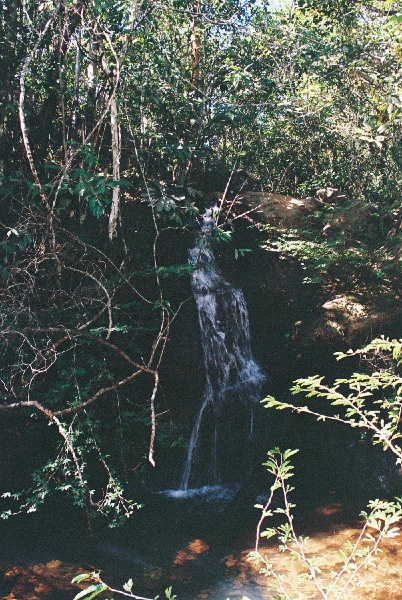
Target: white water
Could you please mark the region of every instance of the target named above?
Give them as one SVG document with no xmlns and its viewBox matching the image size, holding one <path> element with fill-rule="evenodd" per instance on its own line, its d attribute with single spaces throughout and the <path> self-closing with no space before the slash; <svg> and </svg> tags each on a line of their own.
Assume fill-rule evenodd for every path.
<svg viewBox="0 0 402 600">
<path fill-rule="evenodd" d="M 251 464 L 254 410 L 255 403 L 260 399 L 261 385 L 265 377 L 251 354 L 249 319 L 243 292 L 226 281 L 215 263 L 215 259 L 208 242 L 211 220 L 207 215 L 204 219 L 203 234 L 194 248 L 189 251 L 189 263 L 198 266 L 191 275 L 191 283 L 197 307 L 203 352 L 206 382 L 204 396 L 190 437 L 181 485 L 181 490 L 188 490 L 190 484 L 198 486 L 225 484 L 231 485 L 247 474 Z"/>
<path fill-rule="evenodd" d="M 185 490 L 179 489 L 165 490 L 159 493 L 169 498 L 182 500 L 195 499 L 204 499 L 218 503 L 219 501 L 224 502 L 228 502 L 232 500 L 239 488 L 238 486 L 228 487 L 230 486 L 214 485 L 212 486 L 204 486 L 196 488 L 190 488 Z"/>
</svg>

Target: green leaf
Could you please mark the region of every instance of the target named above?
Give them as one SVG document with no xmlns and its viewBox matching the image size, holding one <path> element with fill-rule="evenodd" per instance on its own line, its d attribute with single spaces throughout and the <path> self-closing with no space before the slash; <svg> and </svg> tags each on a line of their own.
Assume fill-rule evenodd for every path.
<svg viewBox="0 0 402 600">
<path fill-rule="evenodd" d="M 236 261 L 239 257 L 243 257 L 247 252 L 251 252 L 253 250 L 246 248 L 235 248 L 234 255 L 235 253 L 235 257 Z"/>
<path fill-rule="evenodd" d="M 77 584 L 87 579 L 91 578 L 91 574 L 89 573 L 86 573 L 78 575 L 72 579 L 71 583 L 73 584 Z"/>
<path fill-rule="evenodd" d="M 226 231 L 218 227 L 214 230 L 214 237 L 217 242 L 230 242 L 232 238 L 231 233 Z"/>
<path fill-rule="evenodd" d="M 134 579 L 130 578 L 127 583 L 126 582 L 123 586 L 123 588 L 126 592 L 131 593 L 133 585 L 133 580 Z"/>
<path fill-rule="evenodd" d="M 165 590 L 165 595 L 167 599 L 168 600 L 174 600 L 178 597 L 176 595 L 172 594 L 172 587 L 170 587 Z"/>
<path fill-rule="evenodd" d="M 73 600 L 81 600 L 79 599 L 84 598 L 87 600 L 91 600 L 97 596 L 99 594 L 104 591 L 108 589 L 108 587 L 103 583 L 97 583 L 99 584 L 94 584 L 83 590 L 76 595 Z"/>
</svg>

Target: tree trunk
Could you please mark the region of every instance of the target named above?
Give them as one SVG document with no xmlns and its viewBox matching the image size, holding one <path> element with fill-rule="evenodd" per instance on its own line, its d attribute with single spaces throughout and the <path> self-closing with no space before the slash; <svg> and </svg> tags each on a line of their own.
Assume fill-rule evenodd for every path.
<svg viewBox="0 0 402 600">
<path fill-rule="evenodd" d="M 193 0 L 190 2 L 191 18 L 191 34 L 190 38 L 191 54 L 191 72 L 190 91 L 194 91 L 198 89 L 199 79 L 200 46 L 199 37 L 199 20 L 201 9 L 201 0 Z"/>
<path fill-rule="evenodd" d="M 0 79 L 1 83 L 0 88 L 0 185 L 2 185 L 7 170 L 7 164 L 10 158 L 14 154 L 15 146 L 14 137 L 13 133 L 18 126 L 16 120 L 13 128 L 10 123 L 10 118 L 14 113 L 10 111 L 10 107 L 17 104 L 16 98 L 15 79 L 17 64 L 17 35 L 20 29 L 18 14 L 18 6 L 16 0 L 6 0 L 0 4 Z"/>
<path fill-rule="evenodd" d="M 76 53 L 74 69 L 74 81 L 73 104 L 73 108 L 71 120 L 72 135 L 76 138 L 78 133 L 79 124 L 77 115 L 79 110 L 80 100 L 80 87 L 81 65 L 82 62 L 81 51 L 82 29 L 81 27 L 77 30 L 76 43 Z"/>
<path fill-rule="evenodd" d="M 120 179 L 120 130 L 119 126 L 117 104 L 115 94 L 111 100 L 110 113 L 111 136 L 112 140 L 112 156 L 113 178 L 114 182 L 118 182 Z M 109 239 L 112 242 L 116 234 L 117 225 L 119 213 L 120 195 L 120 188 L 117 184 L 113 189 L 112 198 L 111 210 L 110 210 L 108 231 Z"/>
<path fill-rule="evenodd" d="M 96 84 L 98 76 L 99 46 L 99 41 L 95 32 L 91 37 L 90 43 L 89 60 L 87 68 L 87 95 L 85 121 L 85 134 L 88 135 L 92 130 L 95 124 L 96 94 Z"/>
</svg>

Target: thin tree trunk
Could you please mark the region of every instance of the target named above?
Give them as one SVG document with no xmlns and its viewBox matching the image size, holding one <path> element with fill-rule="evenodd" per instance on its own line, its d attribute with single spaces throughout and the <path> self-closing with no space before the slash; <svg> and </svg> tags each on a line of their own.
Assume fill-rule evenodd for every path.
<svg viewBox="0 0 402 600">
<path fill-rule="evenodd" d="M 10 127 L 10 118 L 9 106 L 14 105 L 15 77 L 16 65 L 17 61 L 16 56 L 16 52 L 17 36 L 20 29 L 18 21 L 18 8 L 16 0 L 6 0 L 0 4 L 0 71 L 1 75 L 0 94 L 0 185 L 2 185 L 5 174 L 7 170 L 6 166 L 9 158 L 13 154 L 14 146 L 12 138 L 13 136 L 13 126 Z"/>
<path fill-rule="evenodd" d="M 80 85 L 81 63 L 81 50 L 82 28 L 80 27 L 77 32 L 76 39 L 76 53 L 74 71 L 74 84 L 73 107 L 73 111 L 71 119 L 71 123 L 73 132 L 77 132 L 78 127 L 77 120 L 77 113 L 79 105 L 80 93 Z"/>
<path fill-rule="evenodd" d="M 59 16 L 59 24 L 60 28 L 58 52 L 58 63 L 59 81 L 60 97 L 61 117 L 62 143 L 65 163 L 68 159 L 67 144 L 66 117 L 65 94 L 66 90 L 65 73 L 64 55 L 62 52 L 63 40 L 66 34 L 67 26 L 67 18 L 66 11 L 64 8 L 64 24 L 61 23 L 61 13 Z"/>
<path fill-rule="evenodd" d="M 194 91 L 198 89 L 199 81 L 200 44 L 199 41 L 199 20 L 201 9 L 201 0 L 192 0 L 191 5 L 191 34 L 190 38 L 191 54 L 191 72 L 190 91 Z"/>
<path fill-rule="evenodd" d="M 97 38 L 97 34 L 94 32 L 91 37 L 90 44 L 89 60 L 87 68 L 87 98 L 86 107 L 85 130 L 86 135 L 91 132 L 95 124 L 96 92 L 96 84 L 98 76 L 99 46 L 99 41 Z"/>
<path fill-rule="evenodd" d="M 24 107 L 25 101 L 25 78 L 30 64 L 33 59 L 41 41 L 53 20 L 53 15 L 47 22 L 44 28 L 38 37 L 34 46 L 30 54 L 26 58 L 23 64 L 20 75 L 20 90 L 18 106 L 18 110 L 21 133 L 25 150 L 26 156 L 28 160 L 33 178 L 40 197 L 48 214 L 53 215 L 53 212 L 48 202 L 48 200 L 40 182 L 32 154 L 31 148 L 28 135 L 28 129 L 26 124 Z"/>
<path fill-rule="evenodd" d="M 120 145 L 120 130 L 118 116 L 117 104 L 115 95 L 113 95 L 110 108 L 110 114 L 111 118 L 110 123 L 111 127 L 112 149 L 113 182 L 117 182 L 120 181 L 120 156 L 121 152 Z M 117 185 L 113 188 L 111 208 L 109 218 L 109 225 L 108 230 L 109 240 L 112 241 L 116 234 L 119 213 L 120 197 L 120 186 Z"/>
</svg>

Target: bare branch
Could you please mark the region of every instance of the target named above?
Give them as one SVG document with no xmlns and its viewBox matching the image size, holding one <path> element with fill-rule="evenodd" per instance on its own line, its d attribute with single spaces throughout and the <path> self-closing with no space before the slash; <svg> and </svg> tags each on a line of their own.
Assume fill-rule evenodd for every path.
<svg viewBox="0 0 402 600">
<path fill-rule="evenodd" d="M 74 267 L 66 266 L 65 268 L 71 271 L 79 273 L 95 281 L 97 285 L 101 288 L 105 295 L 107 299 L 106 305 L 108 313 L 109 319 L 107 339 L 109 339 L 113 328 L 112 309 L 112 303 L 110 295 L 108 291 L 104 285 L 94 276 L 86 271 L 81 270 Z"/>
<path fill-rule="evenodd" d="M 150 403 L 151 411 L 151 435 L 150 439 L 148 459 L 152 466 L 155 467 L 156 465 L 154 458 L 154 446 L 156 434 L 156 426 L 155 403 L 155 399 L 158 388 L 159 381 L 159 377 L 157 372 L 155 372 L 155 381 Z"/>
</svg>

